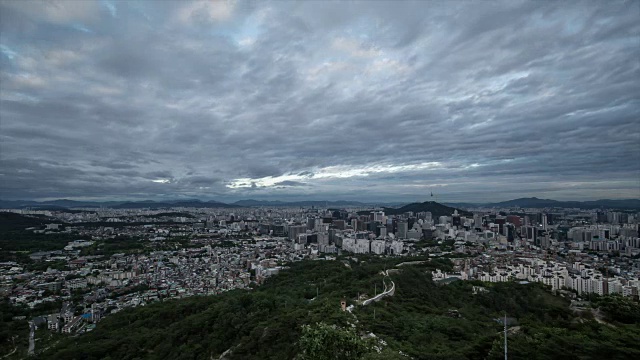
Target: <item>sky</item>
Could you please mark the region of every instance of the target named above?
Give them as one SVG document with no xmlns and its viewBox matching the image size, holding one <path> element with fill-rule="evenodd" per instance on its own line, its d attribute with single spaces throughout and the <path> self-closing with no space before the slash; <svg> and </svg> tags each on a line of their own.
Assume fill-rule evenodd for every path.
<svg viewBox="0 0 640 360">
<path fill-rule="evenodd" d="M 232 201 L 241 199 L 398 201 L 431 200 L 431 192 L 441 201 L 490 202 L 530 196 L 560 200 L 580 200 L 640 198 L 640 1 L 369 1 L 363 2 L 289 1 L 0 1 L 0 199 L 154 200 L 192 198 Z"/>
</svg>

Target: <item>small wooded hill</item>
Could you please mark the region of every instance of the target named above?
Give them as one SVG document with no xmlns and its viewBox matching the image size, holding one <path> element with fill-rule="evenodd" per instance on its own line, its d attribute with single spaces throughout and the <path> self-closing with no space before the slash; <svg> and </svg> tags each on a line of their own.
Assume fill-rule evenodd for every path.
<svg viewBox="0 0 640 360">
<path fill-rule="evenodd" d="M 578 317 L 569 310 L 567 300 L 552 295 L 540 284 L 521 285 L 516 283 L 485 284 L 488 291 L 474 295 L 472 289 L 473 283 L 460 281 L 444 286 L 435 285 L 427 271 L 434 268 L 451 269 L 451 263 L 446 260 L 434 260 L 421 265 L 403 266 L 390 275 L 396 285 L 396 294 L 368 307 L 357 306 L 352 315 L 339 310 L 342 297 L 352 304 L 358 293 L 373 296 L 375 283 L 382 287 L 381 270 L 392 268 L 402 259 L 369 259 L 360 263 L 335 261 L 306 261 L 292 264 L 291 268 L 271 278 L 262 286 L 250 291 L 231 291 L 221 295 L 170 300 L 120 312 L 104 319 L 93 332 L 69 338 L 39 356 L 47 359 L 217 359 L 229 349 L 224 359 L 447 359 L 502 359 L 501 323 L 494 321 L 506 312 L 519 322 L 509 339 L 509 359 L 623 359 L 640 358 L 640 326 L 614 322 L 614 326 L 600 324 L 589 317 Z M 383 354 L 371 353 L 352 355 L 301 357 L 305 349 L 301 337 L 303 325 L 319 323 L 336 324 L 339 329 L 350 329 L 352 323 L 359 334 L 372 332 L 388 343 Z M 398 355 L 399 350 L 410 357 Z"/>
<path fill-rule="evenodd" d="M 49 218 L 45 217 L 24 216 L 20 214 L 8 212 L 0 212 L 0 232 L 19 231 L 29 227 L 39 227 L 43 226 L 48 223 L 52 222 Z"/>
<path fill-rule="evenodd" d="M 408 212 L 412 212 L 416 213 L 423 212 L 431 212 L 433 218 L 436 219 L 441 216 L 451 216 L 456 209 L 461 216 L 472 216 L 472 213 L 462 209 L 450 207 L 433 201 L 427 201 L 420 203 L 414 203 L 408 204 L 399 208 L 387 208 L 389 207 L 382 208 L 386 215 L 399 215 Z M 358 213 L 362 215 L 370 214 L 370 211 L 362 211 Z"/>
</svg>

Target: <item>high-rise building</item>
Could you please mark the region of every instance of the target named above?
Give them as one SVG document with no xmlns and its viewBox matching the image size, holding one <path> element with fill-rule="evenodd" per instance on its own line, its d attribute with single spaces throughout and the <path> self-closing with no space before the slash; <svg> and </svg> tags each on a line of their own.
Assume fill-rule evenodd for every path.
<svg viewBox="0 0 640 360">
<path fill-rule="evenodd" d="M 397 224 L 397 229 L 398 227 L 397 234 L 396 234 L 398 238 L 403 239 L 407 237 L 408 227 L 408 223 L 405 221 L 399 221 Z"/>
<path fill-rule="evenodd" d="M 494 221 L 494 223 L 498 225 L 498 231 L 501 233 L 503 233 L 503 229 L 505 224 L 506 224 L 506 218 L 501 216 L 497 216 Z"/>
<path fill-rule="evenodd" d="M 537 231 L 536 227 L 532 226 L 523 226 L 521 230 L 521 234 L 526 240 L 531 241 L 535 243 L 537 238 Z"/>
<path fill-rule="evenodd" d="M 483 218 L 482 214 L 475 213 L 473 217 L 474 221 L 474 227 L 477 228 L 482 228 L 483 224 Z"/>
<path fill-rule="evenodd" d="M 625 224 L 629 223 L 629 215 L 626 213 L 620 213 L 619 216 L 619 223 L 621 224 Z"/>
<path fill-rule="evenodd" d="M 336 235 L 338 232 L 338 230 L 334 228 L 332 228 L 328 230 L 329 240 L 330 243 L 335 243 Z"/>
<path fill-rule="evenodd" d="M 606 223 L 607 221 L 607 214 L 604 212 L 600 212 L 599 210 L 596 215 L 596 221 L 599 223 Z"/>
<path fill-rule="evenodd" d="M 452 225 L 455 226 L 460 226 L 461 224 L 461 220 L 457 210 L 454 210 L 454 212 L 452 215 Z"/>
<path fill-rule="evenodd" d="M 423 238 L 427 240 L 431 240 L 433 237 L 433 230 L 429 227 L 427 227 L 422 229 Z"/>
<path fill-rule="evenodd" d="M 383 211 L 379 211 L 375 212 L 372 212 L 373 217 L 373 221 L 383 223 L 385 222 L 385 215 Z"/>
</svg>

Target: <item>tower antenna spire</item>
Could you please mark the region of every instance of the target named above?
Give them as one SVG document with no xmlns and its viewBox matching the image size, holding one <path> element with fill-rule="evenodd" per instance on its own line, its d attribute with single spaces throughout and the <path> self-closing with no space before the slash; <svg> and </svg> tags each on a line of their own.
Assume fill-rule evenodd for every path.
<svg viewBox="0 0 640 360">
<path fill-rule="evenodd" d="M 504 359 L 507 360 L 507 322 L 507 318 L 506 313 L 505 311 L 504 322 Z"/>
</svg>

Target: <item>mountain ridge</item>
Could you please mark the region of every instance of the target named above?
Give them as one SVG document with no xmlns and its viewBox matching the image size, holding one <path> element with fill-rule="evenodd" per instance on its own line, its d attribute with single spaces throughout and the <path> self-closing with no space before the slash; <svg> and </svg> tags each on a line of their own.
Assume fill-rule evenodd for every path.
<svg viewBox="0 0 640 360">
<path fill-rule="evenodd" d="M 535 197 L 525 197 L 501 202 L 489 203 L 445 203 L 448 205 L 470 208 L 477 207 L 496 207 L 494 208 L 507 207 L 538 208 L 572 208 L 589 209 L 608 208 L 628 210 L 640 209 L 640 199 L 622 199 L 618 200 L 604 199 L 585 201 L 562 201 L 550 199 L 542 199 Z"/>
<path fill-rule="evenodd" d="M 338 207 L 355 206 L 360 207 L 381 206 L 386 209 L 397 209 L 389 203 L 340 200 L 327 201 L 321 200 L 295 201 L 265 200 L 246 199 L 228 203 L 214 200 L 184 199 L 156 201 L 152 200 L 120 201 L 81 201 L 66 199 L 60 199 L 44 201 L 20 200 L 0 200 L 0 209 L 19 209 L 30 208 L 42 210 L 60 210 L 76 208 L 100 208 L 131 209 L 183 207 L 222 208 L 263 207 Z M 538 208 L 564 208 L 640 210 L 640 199 L 606 199 L 583 201 L 565 201 L 549 199 L 542 199 L 535 197 L 526 197 L 501 202 L 485 203 L 451 202 L 440 202 L 440 204 L 453 208 L 464 209 L 480 207 L 498 208 L 505 207 Z M 422 203 L 393 203 L 404 206 Z"/>
<path fill-rule="evenodd" d="M 411 203 L 398 208 L 386 207 L 382 207 L 386 215 L 399 215 L 408 212 L 418 213 L 419 212 L 431 212 L 433 218 L 437 218 L 441 216 L 450 216 L 457 210 L 460 215 L 465 216 L 470 216 L 473 214 L 465 210 L 449 206 L 433 201 L 427 201 L 423 202 Z"/>
</svg>

